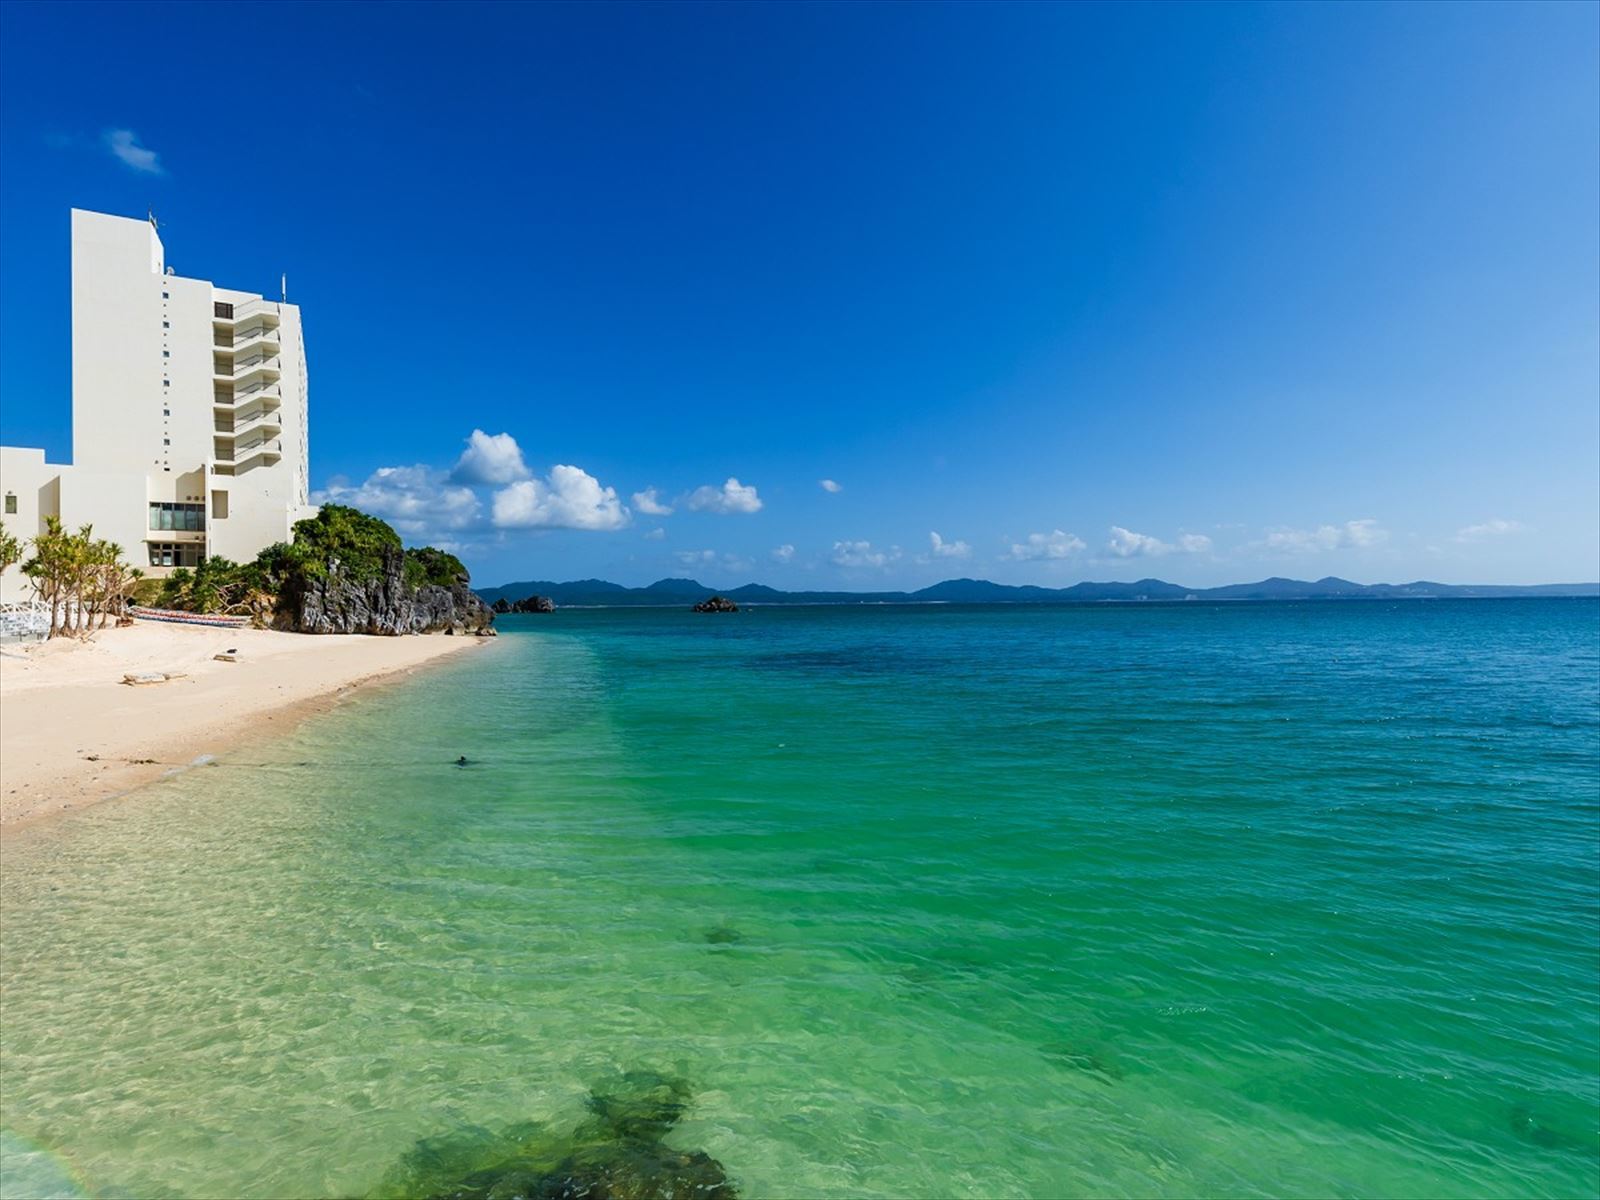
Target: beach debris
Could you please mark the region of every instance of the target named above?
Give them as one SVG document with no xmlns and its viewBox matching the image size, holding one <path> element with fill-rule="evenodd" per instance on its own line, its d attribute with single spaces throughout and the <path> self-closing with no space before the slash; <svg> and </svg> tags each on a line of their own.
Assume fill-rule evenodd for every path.
<svg viewBox="0 0 1600 1200">
<path fill-rule="evenodd" d="M 237 662 L 238 660 L 236 651 L 229 651 L 218 653 L 213 656 L 214 661 L 229 662 Z"/>
<path fill-rule="evenodd" d="M 630 1071 L 591 1091 L 587 1104 L 590 1114 L 568 1135 L 562 1137 L 531 1121 L 496 1132 L 474 1126 L 448 1136 L 420 1139 L 370 1195 L 370 1200 L 424 1197 L 436 1200 L 734 1200 L 738 1195 L 721 1164 L 702 1151 L 680 1151 L 664 1145 L 662 1139 L 687 1109 L 691 1093 L 685 1080 L 650 1071 Z"/>
<path fill-rule="evenodd" d="M 736 929 L 725 925 L 721 925 L 707 930 L 704 934 L 704 940 L 711 945 L 729 945 L 738 943 L 743 940 L 743 935 Z"/>
<path fill-rule="evenodd" d="M 186 677 L 184 673 L 156 672 L 136 672 L 123 675 L 122 683 L 134 686 L 141 686 L 158 684 Z"/>
</svg>

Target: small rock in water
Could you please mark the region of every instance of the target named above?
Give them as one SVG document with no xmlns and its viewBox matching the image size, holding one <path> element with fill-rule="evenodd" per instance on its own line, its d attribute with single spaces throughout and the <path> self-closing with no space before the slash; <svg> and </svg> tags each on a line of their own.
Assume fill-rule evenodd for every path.
<svg viewBox="0 0 1600 1200">
<path fill-rule="evenodd" d="M 1123 1068 L 1108 1054 L 1080 1043 L 1066 1042 L 1052 1042 L 1041 1048 L 1043 1054 L 1057 1064 L 1075 1069 L 1091 1075 L 1106 1083 L 1122 1079 L 1124 1075 Z"/>
<path fill-rule="evenodd" d="M 708 943 L 714 945 L 730 945 L 742 941 L 742 934 L 736 929 L 726 926 L 718 926 L 705 931 L 704 940 Z"/>
<path fill-rule="evenodd" d="M 1519 1104 L 1511 1108 L 1510 1121 L 1512 1132 L 1522 1139 L 1541 1148 L 1565 1150 L 1577 1148 L 1580 1144 L 1577 1138 L 1550 1127 L 1542 1121 L 1525 1105 Z"/>
</svg>

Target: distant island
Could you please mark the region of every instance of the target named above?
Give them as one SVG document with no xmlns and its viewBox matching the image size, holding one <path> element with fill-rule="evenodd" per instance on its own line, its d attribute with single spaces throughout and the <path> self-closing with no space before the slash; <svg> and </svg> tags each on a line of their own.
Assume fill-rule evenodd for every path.
<svg viewBox="0 0 1600 1200">
<path fill-rule="evenodd" d="M 477 589 L 486 604 L 513 603 L 535 594 L 564 607 L 685 606 L 715 593 L 739 604 L 1056 603 L 1215 600 L 1250 601 L 1432 599 L 1600 596 L 1600 583 L 1527 585 L 1454 585 L 1423 581 L 1401 584 L 1360 584 L 1330 576 L 1313 582 L 1274 577 L 1257 582 L 1193 589 L 1154 578 L 1128 582 L 1084 582 L 1062 588 L 1006 585 L 968 578 L 948 580 L 913 592 L 785 591 L 753 583 L 731 589 L 712 588 L 692 579 L 668 578 L 643 587 L 628 587 L 595 578 L 568 582 L 528 581 Z"/>
</svg>

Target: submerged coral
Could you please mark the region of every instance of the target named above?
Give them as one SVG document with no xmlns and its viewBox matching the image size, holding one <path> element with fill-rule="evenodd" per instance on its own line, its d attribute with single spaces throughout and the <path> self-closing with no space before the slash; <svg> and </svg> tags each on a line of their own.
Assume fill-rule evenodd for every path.
<svg viewBox="0 0 1600 1200">
<path fill-rule="evenodd" d="M 662 1140 L 686 1111 L 691 1094 L 685 1080 L 648 1071 L 629 1071 L 612 1083 L 592 1089 L 586 1105 L 591 1113 L 569 1136 L 558 1136 L 533 1123 L 514 1126 L 497 1134 L 477 1127 L 450 1136 L 420 1139 L 370 1195 L 369 1200 L 736 1200 L 737 1193 L 721 1164 L 702 1151 L 682 1151 L 666 1146 Z"/>
</svg>

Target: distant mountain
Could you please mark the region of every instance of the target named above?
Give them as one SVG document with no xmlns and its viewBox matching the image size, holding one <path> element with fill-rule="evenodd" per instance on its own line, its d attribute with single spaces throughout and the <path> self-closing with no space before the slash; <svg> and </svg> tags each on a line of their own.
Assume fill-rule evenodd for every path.
<svg viewBox="0 0 1600 1200">
<path fill-rule="evenodd" d="M 650 593 L 671 596 L 689 596 L 696 600 L 705 599 L 707 590 L 695 580 L 683 578 L 669 578 L 660 580 L 641 589 Z"/>
<path fill-rule="evenodd" d="M 689 578 L 668 578 L 638 589 L 594 579 L 565 582 L 529 581 L 477 589 L 487 604 L 504 597 L 510 603 L 535 595 L 549 596 L 558 606 L 683 606 L 718 592 L 743 604 L 1022 603 L 1213 600 L 1260 601 L 1600 596 L 1600 583 L 1517 586 L 1493 585 L 1450 585 L 1424 581 L 1401 584 L 1361 584 L 1333 577 L 1311 582 L 1275 577 L 1255 582 L 1211 588 L 1187 588 L 1154 578 L 1128 582 L 1084 582 L 1063 588 L 1006 585 L 968 578 L 949 580 L 912 592 L 785 591 L 753 583 L 730 589 L 716 589 Z"/>
</svg>

